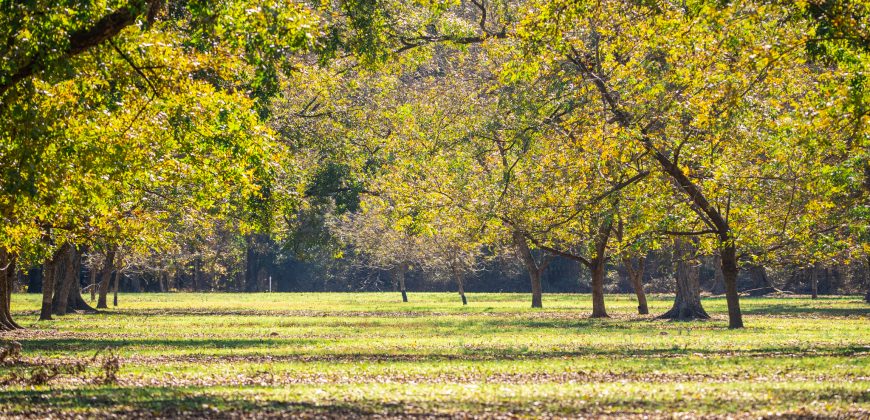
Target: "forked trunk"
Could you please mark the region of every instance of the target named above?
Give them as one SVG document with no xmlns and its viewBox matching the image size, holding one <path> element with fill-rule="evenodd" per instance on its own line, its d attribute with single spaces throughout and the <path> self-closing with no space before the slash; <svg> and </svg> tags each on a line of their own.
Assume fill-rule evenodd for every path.
<svg viewBox="0 0 870 420">
<path fill-rule="evenodd" d="M 624 261 L 628 276 L 638 301 L 638 313 L 641 315 L 647 315 L 649 312 L 642 280 L 644 272 L 644 263 L 645 259 L 642 257 L 637 258 L 626 258 Z"/>
<path fill-rule="evenodd" d="M 700 289 L 700 273 L 699 266 L 694 259 L 694 252 L 689 244 L 682 240 L 674 240 L 674 255 L 677 260 L 676 275 L 676 295 L 674 303 L 671 309 L 658 318 L 664 319 L 689 320 L 710 318 L 701 304 Z"/>
<path fill-rule="evenodd" d="M 74 283 L 78 283 L 78 278 L 76 270 L 77 266 L 78 253 L 76 247 L 71 245 L 67 248 L 66 257 L 64 261 L 64 268 L 61 275 L 57 279 L 57 283 L 56 292 L 52 302 L 53 306 L 53 314 L 58 315 L 64 315 L 67 313 L 70 291 Z"/>
<path fill-rule="evenodd" d="M 115 250 L 110 250 L 106 253 L 103 266 L 100 272 L 100 276 L 99 293 L 97 307 L 99 309 L 107 309 L 107 296 L 111 282 L 112 276 L 114 269 Z"/>
<path fill-rule="evenodd" d="M 44 264 L 43 275 L 43 282 L 42 291 L 43 295 L 40 316 L 39 320 L 51 320 L 52 308 L 52 299 L 54 292 L 56 280 L 59 276 L 59 271 L 61 263 L 66 252 L 65 247 L 68 245 L 64 245 L 55 252 L 55 254 Z"/>
</svg>

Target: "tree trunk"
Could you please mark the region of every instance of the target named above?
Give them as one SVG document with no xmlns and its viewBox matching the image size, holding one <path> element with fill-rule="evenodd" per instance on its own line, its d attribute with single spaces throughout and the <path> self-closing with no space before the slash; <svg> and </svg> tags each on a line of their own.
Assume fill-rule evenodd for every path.
<svg viewBox="0 0 870 420">
<path fill-rule="evenodd" d="M 95 267 L 89 267 L 90 275 L 90 292 L 91 302 L 97 299 L 96 298 L 97 278 L 98 270 L 95 269 Z"/>
<path fill-rule="evenodd" d="M 528 245 L 527 240 L 520 230 L 514 230 L 513 235 L 514 243 L 521 258 L 529 274 L 530 278 L 532 297 L 532 308 L 542 308 L 542 290 L 541 277 L 543 269 L 539 265 L 534 258 Z"/>
<path fill-rule="evenodd" d="M 766 272 L 766 268 L 762 265 L 751 265 L 749 268 L 752 279 L 752 288 L 747 292 L 751 296 L 763 296 L 777 291 L 770 282 Z"/>
<path fill-rule="evenodd" d="M 407 264 L 400 264 L 396 269 L 396 277 L 397 281 L 401 294 L 403 303 L 408 301 L 405 284 L 405 276 L 407 269 Z"/>
<path fill-rule="evenodd" d="M 41 310 L 39 320 L 51 320 L 52 308 L 52 301 L 56 280 L 59 276 L 58 273 L 62 260 L 62 258 L 65 254 L 67 245 L 62 245 L 44 265 L 43 274 L 43 279 L 42 292 L 43 294 Z"/>
<path fill-rule="evenodd" d="M 253 235 L 249 235 L 246 239 L 247 244 L 246 255 L 245 286 L 245 292 L 253 292 L 258 291 L 259 287 L 258 282 L 259 267 L 258 266 L 258 254 L 256 251 L 255 239 Z"/>
<path fill-rule="evenodd" d="M 736 253 L 736 248 L 732 242 L 728 242 L 720 249 L 723 279 L 726 291 L 726 298 L 729 315 L 729 329 L 743 328 L 742 315 L 739 304 L 739 295 L 737 289 L 737 283 L 738 269 Z"/>
<path fill-rule="evenodd" d="M 113 306 L 116 307 L 118 306 L 118 291 L 120 279 L 122 273 L 120 269 L 118 269 L 115 273 L 115 279 L 113 289 Z"/>
<path fill-rule="evenodd" d="M 610 316 L 606 312 L 604 296 L 604 287 L 605 273 L 607 258 L 606 254 L 607 246 L 613 226 L 612 218 L 608 217 L 599 227 L 595 249 L 595 257 L 591 259 L 589 267 L 591 271 L 591 286 L 593 309 L 591 318 L 606 318 Z"/>
<path fill-rule="evenodd" d="M 76 246 L 70 245 L 67 250 L 63 273 L 58 279 L 57 288 L 55 295 L 52 302 L 53 306 L 53 314 L 58 315 L 64 315 L 67 313 L 71 287 L 75 287 L 73 283 L 77 283 L 78 277 L 76 270 L 79 255 Z"/>
<path fill-rule="evenodd" d="M 84 300 L 81 294 L 81 289 L 80 276 L 82 265 L 82 252 L 77 252 L 74 271 L 75 273 L 72 283 L 68 293 L 67 307 L 68 311 L 84 311 L 90 313 L 95 313 L 98 312 Z"/>
<path fill-rule="evenodd" d="M 606 311 L 604 296 L 604 288 L 605 266 L 603 259 L 595 257 L 591 262 L 590 271 L 591 269 L 591 288 L 593 308 L 591 318 L 605 318 L 609 317 Z"/>
<path fill-rule="evenodd" d="M 453 268 L 452 270 L 454 278 L 457 283 L 459 295 L 460 295 L 463 305 L 467 305 L 467 301 L 464 290 L 464 286 L 462 277 L 459 273 L 457 269 Z"/>
<path fill-rule="evenodd" d="M 542 308 L 542 291 L 541 274 L 538 270 L 530 273 L 531 281 L 532 301 L 531 308 Z"/>
<path fill-rule="evenodd" d="M 811 270 L 811 295 L 812 299 L 818 299 L 818 268 L 815 264 Z"/>
<path fill-rule="evenodd" d="M 14 321 L 11 312 L 11 294 L 14 283 L 14 279 L 16 268 L 16 261 L 15 257 L 7 252 L 5 248 L 0 247 L 0 331 L 19 329 L 23 328 Z"/>
<path fill-rule="evenodd" d="M 200 269 L 201 263 L 199 258 L 194 259 L 193 276 L 193 285 L 192 283 L 193 291 L 195 292 L 199 291 L 200 285 L 199 287 L 200 279 Z"/>
<path fill-rule="evenodd" d="M 638 302 L 638 313 L 641 315 L 649 314 L 649 312 L 642 280 L 644 272 L 644 267 L 645 257 L 640 257 L 638 258 L 626 258 L 624 262 L 628 276 L 637 298 Z"/>
<path fill-rule="evenodd" d="M 676 275 L 676 296 L 672 309 L 658 317 L 662 319 L 689 320 L 710 318 L 701 304 L 700 289 L 700 272 L 698 264 L 694 260 L 694 252 L 689 244 L 682 240 L 676 239 L 674 243 L 674 256 L 677 260 Z"/>
<path fill-rule="evenodd" d="M 107 296 L 111 282 L 112 276 L 114 269 L 115 250 L 111 249 L 106 253 L 103 265 L 100 274 L 101 279 L 99 287 L 99 293 L 97 307 L 99 309 L 107 309 Z"/>
</svg>

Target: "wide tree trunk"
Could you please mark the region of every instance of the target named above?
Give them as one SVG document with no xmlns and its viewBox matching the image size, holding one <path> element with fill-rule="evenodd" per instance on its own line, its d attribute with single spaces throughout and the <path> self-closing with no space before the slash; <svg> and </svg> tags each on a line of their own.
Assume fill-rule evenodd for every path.
<svg viewBox="0 0 870 420">
<path fill-rule="evenodd" d="M 750 296 L 763 296 L 777 291 L 777 289 L 773 287 L 766 272 L 766 268 L 762 265 L 751 265 L 749 268 L 750 274 L 753 280 L 751 289 L 747 291 Z"/>
<path fill-rule="evenodd" d="M 739 296 L 737 286 L 738 267 L 737 263 L 736 248 L 732 242 L 727 242 L 720 249 L 723 279 L 726 291 L 726 298 L 729 316 L 729 329 L 743 328 L 742 315 L 739 304 Z"/>
<path fill-rule="evenodd" d="M 638 258 L 625 258 L 624 263 L 629 279 L 637 298 L 638 302 L 638 313 L 641 315 L 649 314 L 648 306 L 642 281 L 644 272 L 644 264 L 645 260 L 642 256 Z"/>
<path fill-rule="evenodd" d="M 53 309 L 53 314 L 58 315 L 65 315 L 67 312 L 71 287 L 75 287 L 73 283 L 77 283 L 78 277 L 76 270 L 78 258 L 78 254 L 76 246 L 69 246 L 66 251 L 64 266 L 61 276 L 57 278 L 57 287 L 52 301 Z"/>
<path fill-rule="evenodd" d="M 107 309 L 107 295 L 111 284 L 112 276 L 114 269 L 114 261 L 116 254 L 115 249 L 110 249 L 105 256 L 103 266 L 100 272 L 100 279 L 97 309 Z"/>
<path fill-rule="evenodd" d="M 698 263 L 694 259 L 694 251 L 689 244 L 682 240 L 674 240 L 674 256 L 677 260 L 676 273 L 676 296 L 672 309 L 658 317 L 664 319 L 689 320 L 710 318 L 701 304 L 700 289 L 700 272 Z"/>
<path fill-rule="evenodd" d="M 593 308 L 591 318 L 605 318 L 609 317 L 606 311 L 604 295 L 605 263 L 603 259 L 595 257 L 591 262 L 590 268 L 591 272 L 591 288 Z"/>
</svg>

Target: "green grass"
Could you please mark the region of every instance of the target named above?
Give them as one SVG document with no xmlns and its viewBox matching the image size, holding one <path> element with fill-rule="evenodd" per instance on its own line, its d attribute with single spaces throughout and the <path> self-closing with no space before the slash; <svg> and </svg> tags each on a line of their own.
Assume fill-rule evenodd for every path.
<svg viewBox="0 0 870 420">
<path fill-rule="evenodd" d="M 12 308 L 17 320 L 29 329 L 5 335 L 23 344 L 20 361 L 0 366 L 0 382 L 15 375 L 23 379 L 0 385 L 0 416 L 148 415 L 213 417 L 222 415 L 279 416 L 425 415 L 522 416 L 632 415 L 636 414 L 752 417 L 781 414 L 796 416 L 870 417 L 870 308 L 857 297 L 742 299 L 747 329 L 728 331 L 724 299 L 704 299 L 712 320 L 703 322 L 667 322 L 635 314 L 635 302 L 628 296 L 609 296 L 607 303 L 611 319 L 591 321 L 588 295 L 545 295 L 544 309 L 530 309 L 530 296 L 519 294 L 471 294 L 466 308 L 453 293 L 410 293 L 411 303 L 401 304 L 398 294 L 176 294 L 121 295 L 121 306 L 96 315 L 75 314 L 36 323 L 39 296 L 14 295 Z M 78 361 L 88 366 L 83 373 L 63 374 L 40 386 L 26 380 L 40 366 L 66 365 Z M 121 366 L 116 383 L 101 383 L 102 364 L 110 354 L 117 356 Z M 652 296 L 650 303 L 652 314 L 665 312 L 671 304 L 670 296 Z"/>
</svg>

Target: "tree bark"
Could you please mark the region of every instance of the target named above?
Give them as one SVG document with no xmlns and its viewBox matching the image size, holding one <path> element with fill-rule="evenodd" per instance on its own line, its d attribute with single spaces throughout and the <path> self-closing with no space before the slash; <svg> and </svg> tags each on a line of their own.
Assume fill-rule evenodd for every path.
<svg viewBox="0 0 870 420">
<path fill-rule="evenodd" d="M 818 299 L 818 269 L 817 265 L 814 265 L 811 270 L 811 295 L 812 299 Z"/>
<path fill-rule="evenodd" d="M 694 251 L 686 241 L 678 239 L 674 241 L 674 255 L 677 260 L 676 275 L 676 296 L 672 309 L 658 317 L 664 319 L 689 320 L 710 318 L 701 304 L 699 266 L 694 260 Z"/>
<path fill-rule="evenodd" d="M 120 269 L 118 269 L 115 273 L 114 283 L 113 290 L 113 306 L 116 307 L 118 306 L 118 291 L 120 279 L 122 273 Z"/>
<path fill-rule="evenodd" d="M 591 288 L 593 308 L 591 318 L 605 318 L 609 317 L 606 311 L 604 296 L 604 288 L 605 266 L 603 259 L 597 257 L 591 260 Z"/>
<path fill-rule="evenodd" d="M 649 314 L 648 306 L 642 281 L 644 272 L 644 267 L 645 257 L 639 257 L 637 258 L 625 258 L 624 262 L 628 276 L 637 298 L 638 302 L 638 313 L 641 315 Z"/>
<path fill-rule="evenodd" d="M 725 242 L 725 245 L 721 247 L 720 252 L 721 258 L 723 279 L 726 291 L 726 298 L 729 315 L 729 328 L 734 329 L 743 328 L 742 315 L 739 304 L 739 296 L 737 288 L 738 264 L 737 266 L 736 248 L 733 242 Z"/>
<path fill-rule="evenodd" d="M 193 285 L 192 283 L 193 291 L 195 292 L 199 291 L 200 285 L 199 287 L 200 279 L 200 269 L 201 263 L 198 257 L 194 260 L 193 275 Z"/>
<path fill-rule="evenodd" d="M 39 320 L 52 320 L 52 300 L 57 277 L 59 277 L 58 272 L 62 261 L 62 257 L 66 254 L 66 247 L 69 245 L 62 245 L 44 265 L 43 273 L 42 300 L 41 310 Z"/>
<path fill-rule="evenodd" d="M 0 331 L 19 329 L 23 328 L 14 321 L 11 312 L 11 294 L 14 283 L 14 279 L 16 268 L 16 261 L 15 256 L 8 253 L 5 248 L 0 247 Z"/>
<path fill-rule="evenodd" d="M 105 256 L 103 266 L 101 269 L 100 275 L 101 279 L 99 287 L 99 294 L 97 306 L 98 309 L 107 309 L 107 296 L 112 278 L 112 273 L 114 270 L 114 261 L 116 252 L 114 249 L 110 249 Z"/>
<path fill-rule="evenodd" d="M 73 283 L 78 281 L 76 272 L 78 253 L 76 246 L 70 245 L 67 250 L 63 273 L 58 279 L 56 290 L 52 303 L 53 305 L 53 314 L 58 315 L 63 315 L 67 314 L 70 293 Z"/>
<path fill-rule="evenodd" d="M 604 296 L 604 289 L 605 271 L 607 258 L 606 254 L 607 246 L 612 228 L 612 220 L 609 216 L 600 226 L 595 247 L 595 257 L 590 260 L 589 267 L 591 271 L 591 288 L 593 308 L 591 318 L 608 318 L 609 316 L 606 311 Z"/>
<path fill-rule="evenodd" d="M 530 278 L 532 297 L 531 308 L 542 308 L 542 289 L 541 278 L 544 266 L 538 264 L 533 256 L 523 233 L 518 230 L 514 230 L 513 235 L 514 243 L 521 258 L 528 271 Z"/>
<path fill-rule="evenodd" d="M 464 290 L 464 285 L 462 277 L 458 270 L 456 268 L 452 268 L 452 273 L 457 284 L 458 288 L 458 292 L 461 298 L 463 305 L 467 305 L 467 301 Z"/>
<path fill-rule="evenodd" d="M 401 294 L 403 303 L 408 301 L 405 284 L 405 275 L 408 268 L 406 264 L 400 264 L 396 269 L 396 275 L 397 281 Z"/>
<path fill-rule="evenodd" d="M 96 296 L 97 280 L 98 270 L 94 267 L 90 267 L 90 292 L 91 302 L 96 301 Z"/>
</svg>

